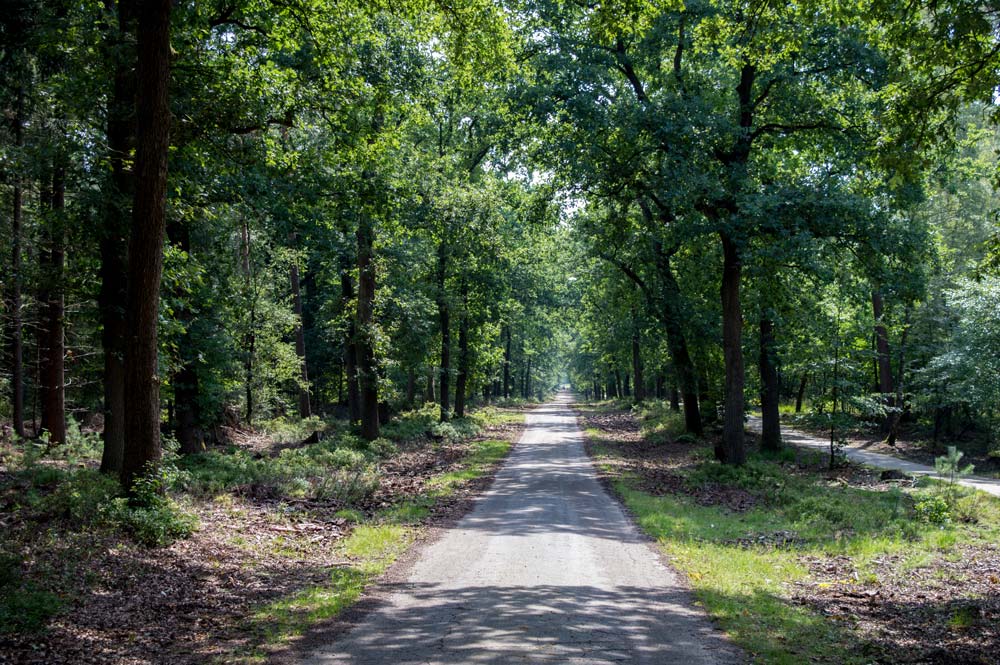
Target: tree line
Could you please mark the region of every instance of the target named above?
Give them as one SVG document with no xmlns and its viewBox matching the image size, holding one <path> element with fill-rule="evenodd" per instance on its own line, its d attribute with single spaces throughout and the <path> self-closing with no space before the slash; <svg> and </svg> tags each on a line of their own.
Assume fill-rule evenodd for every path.
<svg viewBox="0 0 1000 665">
<path fill-rule="evenodd" d="M 7 222 L 3 229 L 6 348 L 3 377 L 12 433 L 58 445 L 79 425 L 103 421 L 103 470 L 119 475 L 126 489 L 161 458 L 163 438 L 175 440 L 181 454 L 196 453 L 224 438 L 225 427 L 253 425 L 275 417 L 342 417 L 355 423 L 364 439 L 375 440 L 391 412 L 435 401 L 442 420 L 464 416 L 471 401 L 535 399 L 557 382 L 565 278 L 561 272 L 564 237 L 552 189 L 525 168 L 518 139 L 523 131 L 505 104 L 510 35 L 503 13 L 490 3 L 441 6 L 293 2 L 178 3 L 155 0 L 55 3 L 18 0 L 2 18 L 2 183 Z"/>
<path fill-rule="evenodd" d="M 127 488 L 160 458 L 163 431 L 188 455 L 223 438 L 225 427 L 283 417 L 343 417 L 373 441 L 391 412 L 433 400 L 442 420 L 464 416 L 471 401 L 540 397 L 568 374 L 578 389 L 594 397 L 669 398 L 692 435 L 721 418 L 720 461 L 742 464 L 747 396 L 762 405 L 764 448 L 780 447 L 779 401 L 875 414 L 891 442 L 902 418 L 928 413 L 938 431 L 970 420 L 996 424 L 997 372 L 984 381 L 982 348 L 995 348 L 996 256 L 992 108 L 1000 64 L 993 4 L 860 2 L 565 3 L 533 0 L 330 4 L 322 0 L 171 2 L 165 0 L 15 1 L 0 22 L 0 175 L 8 222 L 3 228 L 4 379 L 12 432 L 60 444 L 79 423 L 102 416 L 105 472 L 118 474 Z"/>
</svg>

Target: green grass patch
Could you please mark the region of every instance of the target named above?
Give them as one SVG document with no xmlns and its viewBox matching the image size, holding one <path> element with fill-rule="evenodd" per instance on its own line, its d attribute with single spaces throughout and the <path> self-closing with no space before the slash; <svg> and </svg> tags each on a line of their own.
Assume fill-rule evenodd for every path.
<svg viewBox="0 0 1000 665">
<path fill-rule="evenodd" d="M 448 496 L 454 492 L 455 487 L 483 476 L 491 465 L 501 460 L 507 453 L 512 445 L 510 441 L 496 440 L 474 441 L 474 449 L 463 463 L 463 469 L 438 475 L 428 483 L 431 496 L 436 497 Z"/>
<path fill-rule="evenodd" d="M 10 555 L 0 554 L 0 635 L 16 633 L 36 633 L 41 631 L 52 617 L 58 613 L 63 604 L 60 598 L 52 593 L 23 578 L 20 568 L 20 558 Z"/>
<path fill-rule="evenodd" d="M 357 600 L 372 577 L 370 573 L 354 568 L 336 568 L 331 571 L 329 581 L 325 584 L 306 588 L 268 604 L 256 611 L 251 621 L 251 628 L 264 644 L 277 644 L 300 635 L 311 625 L 335 617 Z"/>
<path fill-rule="evenodd" d="M 791 600 L 793 585 L 811 577 L 803 557 L 849 556 L 855 570 L 851 580 L 843 582 L 860 586 L 877 583 L 887 554 L 898 556 L 897 572 L 933 566 L 939 560 L 961 556 L 961 545 L 995 542 L 1000 534 L 1000 502 L 982 493 L 929 480 L 912 489 L 874 489 L 852 486 L 802 469 L 786 454 L 774 456 L 753 455 L 743 468 L 725 466 L 696 454 L 691 465 L 678 470 L 691 488 L 741 488 L 757 498 L 757 506 L 740 514 L 719 506 L 705 506 L 686 495 L 653 496 L 638 489 L 635 479 L 624 475 L 614 485 L 642 529 L 657 540 L 679 570 L 687 575 L 699 601 L 733 639 L 759 662 L 789 664 L 800 662 L 862 664 L 873 660 L 848 626 L 829 619 L 817 610 Z M 604 464 L 617 453 L 617 445 L 592 428 L 588 432 L 598 464 Z M 971 619 L 957 611 L 952 621 L 956 629 L 970 625 Z M 933 520 L 921 515 L 920 505 L 934 506 Z M 644 428 L 648 436 L 657 436 L 656 428 Z"/>
</svg>

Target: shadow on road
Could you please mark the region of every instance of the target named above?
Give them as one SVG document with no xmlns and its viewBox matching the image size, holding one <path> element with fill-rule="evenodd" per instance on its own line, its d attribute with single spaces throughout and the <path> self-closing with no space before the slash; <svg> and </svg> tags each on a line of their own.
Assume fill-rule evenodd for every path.
<svg viewBox="0 0 1000 665">
<path fill-rule="evenodd" d="M 420 602 L 410 609 L 386 608 L 382 620 L 392 631 L 354 632 L 344 642 L 316 655 L 314 662 L 366 664 L 383 663 L 473 663 L 556 662 L 616 663 L 625 662 L 686 663 L 692 653 L 704 649 L 717 652 L 721 662 L 730 662 L 732 648 L 685 606 L 691 601 L 685 592 L 622 587 L 610 591 L 589 586 L 485 587 L 442 588 L 438 586 L 408 583 L 394 585 L 388 590 L 409 595 Z M 665 613 L 675 615 L 669 624 L 663 622 Z M 349 651 L 350 657 L 338 655 Z"/>
</svg>

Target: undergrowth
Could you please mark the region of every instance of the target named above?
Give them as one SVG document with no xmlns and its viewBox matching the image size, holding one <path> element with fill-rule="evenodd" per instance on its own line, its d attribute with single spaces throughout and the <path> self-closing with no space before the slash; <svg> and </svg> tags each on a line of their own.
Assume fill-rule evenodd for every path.
<svg viewBox="0 0 1000 665">
<path fill-rule="evenodd" d="M 899 557 L 902 566 L 928 566 L 940 556 L 957 556 L 961 546 L 995 543 L 1000 535 L 1000 501 L 970 489 L 925 479 L 912 488 L 855 486 L 824 473 L 820 460 L 786 451 L 777 455 L 752 454 L 744 467 L 725 466 L 711 459 L 707 448 L 676 469 L 690 488 L 703 490 L 740 489 L 754 496 L 755 505 L 745 512 L 733 512 L 719 505 L 704 505 L 685 493 L 655 496 L 641 490 L 636 477 L 624 475 L 613 484 L 643 530 L 656 539 L 677 567 L 687 575 L 700 601 L 735 641 L 763 663 L 868 663 L 873 659 L 848 628 L 790 598 L 795 584 L 809 580 L 808 557 L 848 557 L 857 576 L 849 582 L 861 588 L 879 583 L 879 563 L 887 556 Z M 615 441 L 599 430 L 588 430 L 599 463 L 619 454 Z M 658 421 L 658 415 L 644 420 L 643 431 L 647 437 L 659 437 L 664 428 L 644 424 Z"/>
</svg>

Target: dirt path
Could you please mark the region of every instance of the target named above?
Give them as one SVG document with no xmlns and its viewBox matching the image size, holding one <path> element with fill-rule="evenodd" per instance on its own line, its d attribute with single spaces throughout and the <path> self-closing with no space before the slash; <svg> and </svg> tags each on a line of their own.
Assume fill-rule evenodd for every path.
<svg viewBox="0 0 1000 665">
<path fill-rule="evenodd" d="M 914 476 L 929 475 L 937 475 L 933 467 L 883 454 L 848 446 L 843 450 L 849 459 L 858 463 L 881 469 L 895 469 Z M 829 453 L 829 441 L 787 427 L 782 425 L 782 437 L 785 443 L 801 447 L 814 449 Z M 969 476 L 959 481 L 960 484 L 980 490 L 996 496 L 1000 496 L 1000 479 L 994 479 L 977 476 Z M 759 416 L 750 416 L 746 426 L 753 431 L 761 432 L 761 420 Z"/>
<path fill-rule="evenodd" d="M 439 663 L 683 663 L 687 665 L 741 662 L 737 651 L 713 628 L 680 583 L 600 485 L 582 446 L 582 436 L 564 394 L 554 402 L 528 413 L 527 430 L 489 490 L 463 520 L 423 552 L 404 583 L 395 585 L 385 603 L 339 640 L 313 653 L 306 662 L 356 664 Z"/>
</svg>

